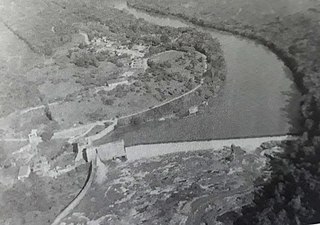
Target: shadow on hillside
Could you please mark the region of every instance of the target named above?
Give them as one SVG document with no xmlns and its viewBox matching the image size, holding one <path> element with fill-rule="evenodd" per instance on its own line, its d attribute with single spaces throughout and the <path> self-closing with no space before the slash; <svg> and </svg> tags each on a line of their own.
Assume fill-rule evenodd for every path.
<svg viewBox="0 0 320 225">
<path fill-rule="evenodd" d="M 284 152 L 270 157 L 269 168 L 271 172 L 271 178 L 265 184 L 261 180 L 256 180 L 256 190 L 254 200 L 252 204 L 243 208 L 241 214 L 232 212 L 227 212 L 233 219 L 231 224 L 240 225 L 247 225 L 255 224 L 259 225 L 310 224 L 316 223 L 320 221 L 320 212 L 319 208 L 320 196 L 320 147 L 319 124 L 320 119 L 315 101 L 311 99 L 307 104 L 311 112 L 314 112 L 311 122 L 304 121 L 304 130 L 306 130 L 298 141 L 287 141 L 284 146 Z M 221 218 L 225 220 L 226 216 Z"/>
</svg>

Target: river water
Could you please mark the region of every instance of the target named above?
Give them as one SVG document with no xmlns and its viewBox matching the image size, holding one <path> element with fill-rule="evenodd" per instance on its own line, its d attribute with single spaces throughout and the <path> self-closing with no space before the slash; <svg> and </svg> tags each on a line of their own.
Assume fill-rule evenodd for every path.
<svg viewBox="0 0 320 225">
<path fill-rule="evenodd" d="M 224 33 L 211 29 L 206 29 L 188 24 L 174 18 L 168 18 L 152 15 L 127 7 L 126 2 L 120 0 L 115 3 L 114 7 L 120 9 L 126 10 L 137 18 L 142 18 L 151 23 L 162 26 L 179 27 L 192 26 L 204 32 L 208 32 L 214 37 L 218 39 L 221 43 L 227 65 L 227 75 L 225 85 L 220 92 L 217 97 L 211 99 L 205 113 L 200 115 L 186 118 L 179 120 L 171 120 L 163 122 L 148 123 L 132 128 L 119 129 L 114 133 L 112 138 L 120 137 L 125 139 L 126 145 L 157 142 L 190 140 L 213 139 L 258 136 L 266 136 L 279 135 L 296 132 L 298 118 L 299 102 L 300 95 L 293 81 L 291 72 L 278 57 L 265 47 L 253 41 L 230 34 Z"/>
</svg>

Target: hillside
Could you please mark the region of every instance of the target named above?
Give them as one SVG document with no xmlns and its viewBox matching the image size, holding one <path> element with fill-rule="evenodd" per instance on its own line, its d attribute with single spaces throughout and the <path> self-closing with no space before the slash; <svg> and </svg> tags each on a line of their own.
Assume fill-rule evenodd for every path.
<svg viewBox="0 0 320 225">
<path fill-rule="evenodd" d="M 190 106 L 200 104 L 218 92 L 224 81 L 225 71 L 224 58 L 218 40 L 193 29 L 185 28 L 162 28 L 134 18 L 126 13 L 109 7 L 107 1 L 89 0 L 66 1 L 62 0 L 33 0 L 29 1 L 17 0 L 5 0 L 0 2 L 0 78 L 0 204 L 3 209 L 0 213 L 0 224 L 20 225 L 24 224 L 39 225 L 50 224 L 58 213 L 78 194 L 86 180 L 89 164 L 84 161 L 74 162 L 77 155 L 71 141 L 82 135 L 92 136 L 100 132 L 106 137 L 111 118 L 128 119 L 120 125 L 124 127 L 129 123 L 136 124 L 154 120 L 169 115 L 177 118 L 185 116 Z M 170 100 L 170 107 L 160 110 L 154 106 L 166 105 Z"/>
</svg>

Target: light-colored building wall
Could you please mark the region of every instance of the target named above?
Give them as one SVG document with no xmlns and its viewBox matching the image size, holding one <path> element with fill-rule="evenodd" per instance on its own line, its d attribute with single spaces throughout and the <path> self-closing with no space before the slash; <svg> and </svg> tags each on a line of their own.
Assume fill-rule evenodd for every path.
<svg viewBox="0 0 320 225">
<path fill-rule="evenodd" d="M 103 161 L 111 160 L 117 158 L 126 157 L 126 154 L 123 140 L 120 140 L 120 141 L 109 143 L 96 147 L 99 158 Z"/>
</svg>

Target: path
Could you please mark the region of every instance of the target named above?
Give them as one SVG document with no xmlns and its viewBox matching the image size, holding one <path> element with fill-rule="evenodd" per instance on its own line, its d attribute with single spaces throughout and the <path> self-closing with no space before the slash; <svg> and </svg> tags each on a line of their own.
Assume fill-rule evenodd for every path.
<svg viewBox="0 0 320 225">
<path fill-rule="evenodd" d="M 22 115 L 31 111 L 32 111 L 45 108 L 45 105 L 41 105 L 37 106 L 24 109 L 20 111 L 20 115 Z M 58 102 L 53 102 L 48 104 L 48 106 L 52 106 L 57 105 L 63 103 L 63 101 L 56 101 Z"/>
<path fill-rule="evenodd" d="M 150 107 L 141 111 L 124 116 L 118 118 L 120 119 L 124 119 L 130 117 L 131 117 L 147 112 L 147 111 L 155 109 L 165 105 L 181 98 L 194 92 L 202 86 L 203 82 L 203 80 L 201 80 L 201 83 L 191 90 L 181 95 L 167 101 L 152 107 Z"/>
<path fill-rule="evenodd" d="M 104 125 L 109 122 L 114 123 L 114 120 L 101 120 L 103 121 L 98 121 L 91 123 L 87 124 L 72 128 L 62 130 L 54 133 L 53 139 L 64 139 L 69 138 L 69 141 L 67 142 L 72 142 L 76 139 L 83 137 L 91 131 L 95 126 L 100 125 Z M 103 132 L 102 130 L 100 133 Z"/>
<path fill-rule="evenodd" d="M 21 142 L 28 141 L 28 139 L 26 138 L 0 138 L 0 141 L 11 142 Z"/>
</svg>

